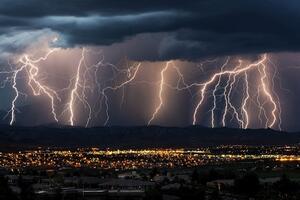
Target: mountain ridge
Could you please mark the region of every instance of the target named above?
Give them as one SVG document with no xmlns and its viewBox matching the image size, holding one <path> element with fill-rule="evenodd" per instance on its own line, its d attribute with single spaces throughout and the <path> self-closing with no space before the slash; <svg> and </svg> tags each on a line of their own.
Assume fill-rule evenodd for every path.
<svg viewBox="0 0 300 200">
<path fill-rule="evenodd" d="M 0 125 L 0 150 L 11 149 L 18 149 L 42 147 L 53 147 L 66 148 L 88 147 L 111 148 L 118 148 L 122 149 L 135 148 L 195 148 L 204 146 L 225 145 L 294 145 L 300 143 L 300 132 L 289 133 L 270 129 L 246 129 L 224 128 L 210 128 L 199 126 L 177 127 L 147 126 L 123 127 L 119 126 L 105 127 L 96 127 L 88 128 L 64 126 L 65 125 L 47 125 L 32 127 Z"/>
</svg>

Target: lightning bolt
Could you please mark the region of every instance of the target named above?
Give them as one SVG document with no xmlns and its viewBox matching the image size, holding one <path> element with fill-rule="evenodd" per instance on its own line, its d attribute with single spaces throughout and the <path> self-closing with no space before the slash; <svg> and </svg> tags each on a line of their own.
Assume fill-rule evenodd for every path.
<svg viewBox="0 0 300 200">
<path fill-rule="evenodd" d="M 20 94 L 19 90 L 17 86 L 17 78 L 19 74 L 21 72 L 26 70 L 28 77 L 28 85 L 31 89 L 34 95 L 34 96 L 38 96 L 42 94 L 42 93 L 46 95 L 50 100 L 51 104 L 51 112 L 55 121 L 58 122 L 58 120 L 55 108 L 55 100 L 61 101 L 59 100 L 61 100 L 58 95 L 57 92 L 41 82 L 38 77 L 39 73 L 39 68 L 37 65 L 39 62 L 47 60 L 50 55 L 54 52 L 58 50 L 59 49 L 51 49 L 45 56 L 34 60 L 30 59 L 28 55 L 23 55 L 19 60 L 19 64 L 20 62 L 21 66 L 15 70 L 12 71 L 13 77 L 12 79 L 13 83 L 12 88 L 13 88 L 15 92 L 15 96 L 12 101 L 11 106 L 11 108 L 9 112 L 11 113 L 10 125 L 13 125 L 15 121 L 16 103 L 18 99 Z"/>
<path fill-rule="evenodd" d="M 90 125 L 92 118 L 92 111 L 93 111 L 91 103 L 90 104 L 88 96 L 91 92 L 93 94 L 97 87 L 101 86 L 98 80 L 97 73 L 102 66 L 104 57 L 100 57 L 99 61 L 97 63 L 89 65 L 86 61 L 86 53 L 91 51 L 83 48 L 81 52 L 81 56 L 77 65 L 76 70 L 75 76 L 72 78 L 68 87 L 62 90 L 70 90 L 70 95 L 69 100 L 67 104 L 67 108 L 63 112 L 64 114 L 67 110 L 69 113 L 69 124 L 74 127 L 75 123 L 76 101 L 79 101 L 84 108 L 87 109 L 87 118 L 85 123 L 85 127 L 88 127 Z M 74 81 L 73 86 L 71 85 Z"/>
<path fill-rule="evenodd" d="M 164 104 L 163 92 L 164 92 L 165 86 L 167 87 L 178 91 L 187 90 L 190 94 L 192 96 L 190 89 L 192 87 L 195 85 L 196 85 L 196 83 L 190 85 L 186 83 L 184 76 L 179 69 L 174 63 L 173 61 L 167 61 L 165 65 L 160 72 L 159 90 L 158 93 L 159 104 L 157 105 L 156 106 L 154 111 L 151 116 L 151 117 L 148 121 L 148 126 L 154 121 L 157 116 L 159 112 Z M 167 83 L 166 84 L 165 76 L 168 71 L 170 68 L 174 69 L 176 73 L 178 78 L 176 86 L 171 85 Z M 183 87 L 179 87 L 182 83 Z"/>
<path fill-rule="evenodd" d="M 232 116 L 231 121 L 235 119 L 239 127 L 247 129 L 253 123 L 252 121 L 255 114 L 248 109 L 253 102 L 256 106 L 255 109 L 258 109 L 258 118 L 261 122 L 265 122 L 265 126 L 272 128 L 277 124 L 279 129 L 281 129 L 281 107 L 279 98 L 275 90 L 275 79 L 278 73 L 276 67 L 271 71 L 268 64 L 271 63 L 267 54 L 263 54 L 258 60 L 250 63 L 239 60 L 236 66 L 229 66 L 229 60 L 231 64 L 231 57 L 227 57 L 225 61 L 218 72 L 213 72 L 206 81 L 187 83 L 183 74 L 173 61 L 169 61 L 165 63 L 160 72 L 160 78 L 158 82 L 137 81 L 136 78 L 141 67 L 141 63 L 136 63 L 131 66 L 121 69 L 110 63 L 104 63 L 104 56 L 101 56 L 99 60 L 94 64 L 90 65 L 86 58 L 88 50 L 83 48 L 81 52 L 81 56 L 76 66 L 75 74 L 70 80 L 70 84 L 65 88 L 57 91 L 45 83 L 40 64 L 42 61 L 46 61 L 57 49 L 50 49 L 45 56 L 33 59 L 26 54 L 21 56 L 17 63 L 16 68 L 0 72 L 1 76 L 5 75 L 9 76 L 1 83 L 0 87 L 4 87 L 8 82 L 12 82 L 12 88 L 15 95 L 11 102 L 11 107 L 8 113 L 11 114 L 9 124 L 13 125 L 16 121 L 17 103 L 21 95 L 23 95 L 18 86 L 18 79 L 24 74 L 27 81 L 27 85 L 34 96 L 45 96 L 50 100 L 51 115 L 56 122 L 59 122 L 60 116 L 67 111 L 68 113 L 68 123 L 73 127 L 76 123 L 79 103 L 84 108 L 87 115 L 85 126 L 88 127 L 92 123 L 93 117 L 93 111 L 100 114 L 103 106 L 105 111 L 104 125 L 108 124 L 110 118 L 109 107 L 109 91 L 114 91 L 122 89 L 122 93 L 121 106 L 125 98 L 125 87 L 129 85 L 145 83 L 157 86 L 158 90 L 157 95 L 158 102 L 147 123 L 149 125 L 155 121 L 161 110 L 167 103 L 164 93 L 167 88 L 179 91 L 187 90 L 192 97 L 199 97 L 193 110 L 192 117 L 192 124 L 196 126 L 200 110 L 203 106 L 205 100 L 213 98 L 213 104 L 209 111 L 211 114 L 210 123 L 213 128 L 218 125 L 217 116 L 220 102 L 224 110 L 220 119 L 223 127 L 227 126 L 228 116 L 231 112 Z M 59 94 L 68 90 L 66 103 L 63 111 L 61 115 L 57 115 L 57 103 L 62 101 Z M 110 79 L 99 80 L 100 69 L 105 67 L 111 69 L 113 74 Z M 174 70 L 178 79 L 176 83 L 168 83 L 167 76 L 170 70 Z M 258 74 L 257 84 L 251 84 L 253 80 L 251 74 L 255 69 Z M 207 63 L 214 63 L 216 60 L 207 60 L 197 66 L 204 72 L 203 66 Z M 90 101 L 91 97 L 96 97 L 93 95 L 98 95 L 98 100 L 94 105 Z M 238 98 L 233 98 L 233 91 L 240 90 Z M 119 77 L 125 75 L 126 79 L 117 84 Z M 197 93 L 193 94 L 194 88 L 197 88 Z M 96 105 L 100 107 L 98 111 L 95 111 Z M 241 79 L 243 79 L 243 84 L 239 84 Z M 271 77 L 269 72 L 273 72 L 273 76 Z M 256 98 L 252 94 L 255 90 Z"/>
<path fill-rule="evenodd" d="M 200 90 L 201 96 L 199 101 L 196 106 L 194 110 L 193 117 L 193 124 L 195 125 L 197 121 L 197 115 L 201 106 L 202 105 L 205 98 L 205 94 L 207 89 L 211 84 L 215 82 L 215 80 L 221 76 L 226 75 L 239 75 L 253 69 L 254 68 L 262 68 L 262 72 L 263 74 L 261 77 L 261 82 L 263 89 L 264 94 L 266 95 L 273 106 L 272 113 L 271 111 L 272 115 L 273 118 L 270 124 L 267 125 L 272 128 L 275 124 L 277 119 L 276 114 L 277 110 L 277 106 L 272 95 L 270 93 L 267 87 L 266 80 L 266 67 L 265 63 L 267 59 L 267 55 L 265 53 L 259 61 L 258 61 L 237 69 L 221 71 L 219 72 L 214 74 L 208 81 L 203 83 L 202 85 L 202 89 Z M 249 116 L 247 111 L 245 107 L 247 103 L 248 99 L 249 98 L 244 98 L 244 102 L 242 107 L 244 107 L 243 111 L 246 117 L 246 125 L 243 125 L 244 121 L 241 120 L 242 126 L 244 128 L 248 126 L 248 121 L 247 116 Z M 228 101 L 229 105 L 231 104 Z M 247 86 L 247 90 L 248 92 L 248 88 Z M 248 97 L 248 93 L 247 91 L 247 95 Z"/>
<path fill-rule="evenodd" d="M 273 105 L 273 110 L 272 108 L 271 114 L 273 118 L 270 124 L 268 124 L 268 128 L 269 126 L 270 128 L 274 126 L 277 120 L 276 114 L 277 110 L 277 106 L 275 101 L 269 90 L 266 82 L 267 77 L 266 66 L 263 62 L 261 65 L 262 65 L 262 71 L 263 75 L 261 77 L 261 82 L 263 90 L 263 91 L 265 95 L 269 100 L 272 105 Z"/>
<path fill-rule="evenodd" d="M 166 63 L 165 67 L 161 70 L 160 75 L 161 78 L 159 88 L 159 103 L 155 109 L 155 110 L 150 119 L 148 122 L 148 125 L 152 124 L 151 123 L 155 118 L 159 111 L 163 105 L 163 96 L 162 98 L 163 91 L 163 87 L 165 83 L 165 73 L 168 69 L 170 65 L 171 61 L 170 61 Z"/>
<path fill-rule="evenodd" d="M 227 66 L 230 59 L 230 57 L 227 58 L 225 62 L 221 67 L 221 71 L 214 74 L 212 76 L 208 81 L 201 83 L 193 82 L 195 83 L 188 84 L 185 82 L 183 74 L 179 70 L 172 61 L 168 61 L 165 65 L 160 72 L 160 78 L 158 94 L 158 98 L 159 102 L 156 106 L 154 111 L 149 119 L 148 124 L 149 125 L 153 122 L 164 104 L 163 91 L 164 93 L 165 86 L 178 91 L 185 90 L 189 89 L 193 87 L 201 87 L 200 92 L 200 99 L 197 104 L 194 110 L 193 115 L 193 125 L 195 125 L 197 120 L 197 114 L 200 108 L 203 103 L 206 96 L 207 90 L 214 83 L 214 89 L 212 90 L 213 102 L 213 106 L 211 110 L 211 123 L 212 127 L 215 127 L 215 111 L 217 107 L 217 91 L 221 87 L 221 83 L 222 77 L 226 77 L 227 79 L 225 86 L 223 87 L 223 91 L 222 95 L 224 99 L 225 108 L 222 117 L 222 124 L 225 128 L 226 124 L 226 118 L 230 109 L 233 111 L 233 117 L 235 117 L 240 127 L 245 129 L 249 127 L 250 120 L 249 111 L 247 110 L 247 106 L 250 99 L 250 91 L 248 73 L 252 70 L 257 69 L 260 73 L 260 80 L 263 94 L 268 97 L 268 101 L 274 106 L 271 112 L 273 118 L 270 124 L 268 121 L 269 119 L 265 113 L 267 119 L 266 123 L 268 127 L 273 127 L 277 120 L 277 115 L 278 110 L 277 105 L 272 95 L 269 91 L 267 86 L 266 67 L 267 56 L 265 53 L 258 61 L 245 65 L 242 64 L 242 60 L 239 60 L 239 64 L 233 69 L 224 70 L 225 66 Z M 244 82 L 244 86 L 243 98 L 240 109 L 237 109 L 235 105 L 231 101 L 232 92 L 236 83 L 237 76 L 243 76 Z M 176 70 L 177 74 L 179 78 L 175 87 L 167 83 L 166 82 L 166 75 L 173 66 Z M 264 105 L 266 103 L 261 103 L 258 99 L 260 107 L 263 111 L 265 110 Z M 179 85 L 181 79 L 183 83 L 183 88 Z M 239 110 L 241 110 L 241 114 L 239 114 Z"/>
<path fill-rule="evenodd" d="M 238 74 L 230 74 L 229 77 L 233 76 L 233 80 L 230 85 L 229 88 L 230 88 L 228 94 L 228 96 L 226 98 L 229 106 L 233 111 L 233 117 L 235 117 L 238 123 L 240 128 L 244 127 L 244 121 L 239 117 L 239 113 L 238 113 L 237 109 L 231 101 L 231 97 L 233 89 L 234 86 L 236 82 L 236 78 Z M 241 68 L 242 61 L 239 61 L 240 64 L 239 65 L 235 70 L 239 68 L 240 66 Z M 227 124 L 223 125 L 226 126 L 226 125 Z M 225 116 L 226 118 L 226 113 Z"/>
<path fill-rule="evenodd" d="M 15 119 L 16 103 L 19 97 L 19 91 L 17 87 L 17 77 L 20 72 L 27 66 L 25 65 L 24 65 L 18 69 L 14 71 L 13 78 L 13 84 L 12 86 L 14 90 L 16 95 L 15 96 L 13 100 L 12 99 L 11 108 L 10 110 L 11 114 L 10 125 L 13 125 L 16 119 Z"/>
<path fill-rule="evenodd" d="M 220 86 L 222 76 L 221 74 L 218 78 L 218 81 L 213 91 L 213 100 L 214 98 L 213 103 L 214 101 L 213 106 L 213 108 L 211 110 L 211 125 L 213 129 L 215 126 L 215 114 L 214 114 L 217 107 L 217 100 L 216 93 L 218 89 Z M 230 57 L 228 57 L 223 65 L 222 64 L 221 71 L 223 71 L 225 67 L 228 63 L 230 59 Z"/>
<path fill-rule="evenodd" d="M 242 108 L 243 114 L 244 112 L 245 119 L 245 123 L 243 127 L 245 129 L 247 129 L 249 125 L 249 114 L 246 107 L 249 99 L 250 98 L 249 89 L 249 84 L 247 71 L 245 71 L 244 74 L 245 78 L 244 81 L 245 79 L 246 91 L 246 96 L 243 101 Z"/>
<path fill-rule="evenodd" d="M 75 108 L 74 103 L 75 105 L 75 99 L 76 97 L 80 99 L 79 97 L 78 90 L 79 86 L 80 76 L 82 65 L 83 62 L 85 57 L 84 58 L 85 49 L 83 49 L 81 55 L 81 57 L 78 64 L 77 68 L 75 81 L 73 89 L 71 91 L 70 100 L 68 104 L 69 108 L 70 115 L 69 122 L 71 126 L 74 126 L 74 112 Z"/>
<path fill-rule="evenodd" d="M 63 89 L 64 92 L 70 90 L 70 95 L 69 100 L 66 105 L 68 106 L 62 113 L 69 112 L 69 124 L 74 127 L 75 123 L 76 101 L 80 102 L 88 111 L 88 116 L 84 127 L 88 127 L 93 119 L 92 113 L 94 110 L 96 114 L 93 116 L 97 116 L 101 112 L 103 103 L 105 106 L 105 110 L 106 116 L 104 124 L 106 126 L 110 118 L 109 111 L 109 98 L 107 94 L 108 91 L 115 91 L 119 89 L 125 88 L 125 86 L 131 84 L 136 77 L 141 65 L 141 63 L 131 66 L 126 69 L 120 69 L 116 66 L 110 63 L 104 63 L 104 56 L 101 57 L 97 63 L 92 65 L 88 65 L 86 61 L 86 54 L 87 50 L 83 48 L 81 54 L 81 56 L 76 68 L 76 73 L 68 87 Z M 98 72 L 105 67 L 107 67 L 112 70 L 113 77 L 107 80 L 102 80 L 105 82 L 110 82 L 115 80 L 118 75 L 126 74 L 127 79 L 118 85 L 112 86 L 104 84 L 99 80 Z M 89 101 L 88 96 L 88 90 L 93 94 L 94 92 L 98 94 L 97 100 L 93 107 Z M 96 107 L 98 103 L 100 107 L 97 111 Z"/>
<path fill-rule="evenodd" d="M 109 102 L 108 104 L 109 99 L 106 93 L 106 92 L 110 90 L 113 91 L 123 88 L 127 85 L 131 83 L 136 77 L 141 65 L 141 63 L 139 63 L 135 66 L 133 66 L 126 70 L 127 71 L 127 75 L 128 79 L 118 85 L 114 86 L 108 86 L 103 89 L 101 93 L 105 99 L 105 104 L 106 108 L 105 113 L 106 111 L 106 118 L 104 124 L 104 125 L 108 125 L 107 124 L 110 118 L 109 111 Z M 131 72 L 134 71 L 133 73 Z"/>
<path fill-rule="evenodd" d="M 233 117 L 235 117 L 241 127 L 243 127 L 243 122 L 239 117 L 239 115 L 236 108 L 235 107 L 232 103 L 230 98 L 232 93 L 233 88 L 236 82 L 236 73 L 235 75 L 229 74 L 228 77 L 224 91 L 223 97 L 224 95 L 225 104 L 224 111 L 222 119 L 222 126 L 225 127 L 226 127 L 226 119 L 229 109 L 229 108 L 233 110 Z M 241 67 L 243 61 L 239 60 L 239 65 L 238 65 L 233 69 L 236 70 Z"/>
</svg>

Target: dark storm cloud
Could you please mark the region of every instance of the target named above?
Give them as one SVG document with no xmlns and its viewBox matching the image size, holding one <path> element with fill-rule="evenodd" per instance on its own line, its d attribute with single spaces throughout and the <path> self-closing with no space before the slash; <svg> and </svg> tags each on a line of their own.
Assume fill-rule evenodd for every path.
<svg viewBox="0 0 300 200">
<path fill-rule="evenodd" d="M 110 45 L 140 34 L 162 34 L 161 38 L 157 40 L 156 59 L 195 59 L 206 56 L 285 51 L 298 51 L 300 47 L 300 2 L 296 0 L 225 0 L 183 0 L 159 0 L 155 1 L 145 0 L 116 1 L 106 0 L 28 0 L 1 0 L 0 9 L 0 34 L 6 34 L 13 30 L 34 30 L 49 29 L 60 34 L 62 46 L 71 47 L 77 45 Z M 150 59 L 146 54 L 142 59 Z M 155 59 L 151 53 L 151 59 Z"/>
<path fill-rule="evenodd" d="M 206 1 L 198 1 L 190 0 L 184 2 L 181 0 L 116 0 L 113 1 L 111 0 L 43 0 L 45 1 L 37 0 L 1 0 L 0 11 L 2 15 L 10 16 L 31 17 L 54 16 L 86 16 L 94 14 L 109 15 L 116 15 L 133 14 L 157 11 L 174 10 L 197 10 L 198 6 L 196 5 L 202 5 L 206 3 Z"/>
</svg>

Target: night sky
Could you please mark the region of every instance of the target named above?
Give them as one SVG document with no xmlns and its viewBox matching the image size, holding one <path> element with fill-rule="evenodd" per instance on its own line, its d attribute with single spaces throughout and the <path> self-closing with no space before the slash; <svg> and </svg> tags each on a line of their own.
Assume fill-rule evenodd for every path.
<svg viewBox="0 0 300 200">
<path fill-rule="evenodd" d="M 300 72 L 300 2 L 296 0 L 253 0 L 249 1 L 237 0 L 172 0 L 159 0 L 155 1 L 143 0 L 114 1 L 110 0 L 0 0 L 0 97 L 0 106 L 4 123 L 15 125 L 36 125 L 54 123 L 82 126 L 142 125 L 185 126 L 193 124 L 216 127 L 265 128 L 269 127 L 280 130 L 295 131 L 300 130 L 299 118 L 300 84 L 299 76 Z M 249 70 L 244 70 L 248 65 L 264 60 Z M 213 77 L 212 83 L 206 87 L 202 97 L 204 84 Z M 194 116 L 195 109 L 203 96 L 203 101 Z M 240 73 L 234 76 L 234 70 L 243 69 Z M 213 76 L 227 70 L 228 74 Z"/>
</svg>

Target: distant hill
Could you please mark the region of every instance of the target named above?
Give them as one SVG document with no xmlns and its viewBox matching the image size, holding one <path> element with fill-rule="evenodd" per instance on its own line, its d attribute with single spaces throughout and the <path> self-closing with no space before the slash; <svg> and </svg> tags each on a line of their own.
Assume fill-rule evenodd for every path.
<svg viewBox="0 0 300 200">
<path fill-rule="evenodd" d="M 5 126 L 0 126 L 0 150 L 13 149 L 18 149 L 39 147 L 89 147 L 112 148 L 147 148 L 161 147 L 165 148 L 169 147 L 176 148 L 174 147 L 193 148 L 203 146 L 239 144 L 252 145 L 273 145 L 296 144 L 300 143 L 300 133 L 292 133 L 280 132 L 269 129 L 251 129 L 243 130 L 239 129 L 219 128 L 214 129 L 197 126 L 193 126 L 181 128 L 175 127 L 165 127 L 153 126 L 147 127 L 143 126 L 137 127 L 104 127 L 90 128 L 70 127 L 54 125 L 52 126 L 26 127 L 13 127 Z"/>
</svg>

